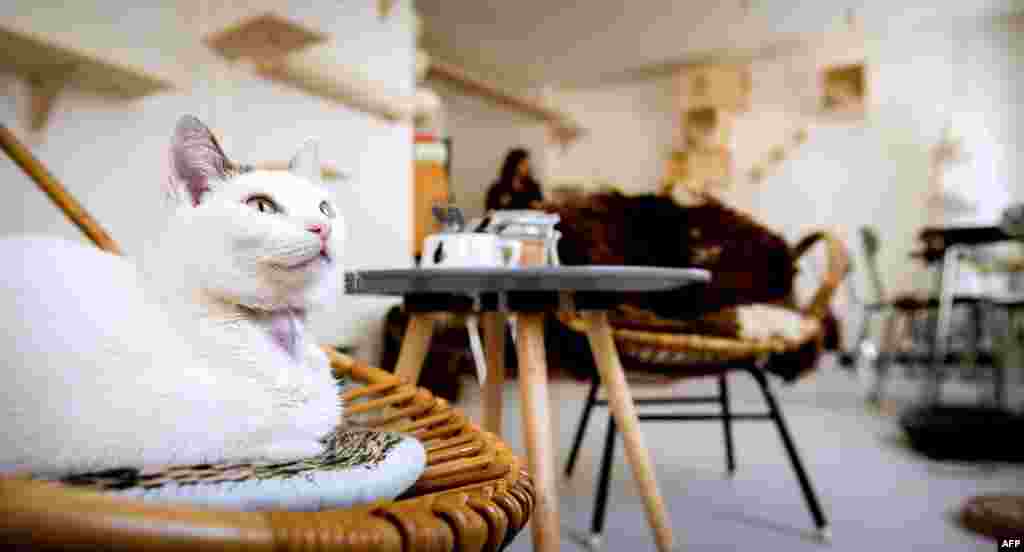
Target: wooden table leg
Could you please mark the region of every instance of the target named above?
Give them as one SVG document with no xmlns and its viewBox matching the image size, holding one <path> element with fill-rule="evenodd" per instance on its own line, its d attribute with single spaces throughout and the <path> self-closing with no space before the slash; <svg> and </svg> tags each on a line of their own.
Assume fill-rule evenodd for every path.
<svg viewBox="0 0 1024 552">
<path fill-rule="evenodd" d="M 397 363 L 395 374 L 413 384 L 417 383 L 421 371 L 428 352 L 433 330 L 434 321 L 429 314 L 419 313 L 411 313 Z"/>
<path fill-rule="evenodd" d="M 554 552 L 559 550 L 560 544 L 558 505 L 547 384 L 547 370 L 544 345 L 543 326 L 543 314 L 518 314 L 518 335 L 516 345 L 519 363 L 519 378 L 523 415 L 524 435 L 527 446 L 529 467 L 537 489 L 535 512 L 531 525 L 532 529 L 534 549 L 539 552 Z"/>
<path fill-rule="evenodd" d="M 505 379 L 505 364 L 506 318 L 504 314 L 499 312 L 492 312 L 483 314 L 487 367 L 487 378 L 483 388 L 482 398 L 483 412 L 483 429 L 500 436 L 502 431 L 503 386 Z"/>
<path fill-rule="evenodd" d="M 664 504 L 657 485 L 653 468 L 648 451 L 643 442 L 635 408 L 615 345 L 611 328 L 605 312 L 588 312 L 583 315 L 588 323 L 587 335 L 601 379 L 608 395 L 610 409 L 623 436 L 626 455 L 644 501 L 648 521 L 651 526 L 660 552 L 667 552 L 672 549 L 673 536 Z"/>
</svg>

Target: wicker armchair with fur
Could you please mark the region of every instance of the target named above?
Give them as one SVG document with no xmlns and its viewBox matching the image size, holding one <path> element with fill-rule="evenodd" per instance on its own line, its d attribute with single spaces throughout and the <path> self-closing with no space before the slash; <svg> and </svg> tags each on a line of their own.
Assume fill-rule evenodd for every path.
<svg viewBox="0 0 1024 552">
<path fill-rule="evenodd" d="M 666 266 L 694 266 L 708 269 L 713 276 L 709 287 L 633 296 L 611 316 L 614 338 L 625 368 L 653 372 L 665 379 L 717 376 L 719 391 L 715 396 L 638 399 L 636 405 L 720 404 L 720 414 L 639 414 L 640 421 L 697 421 L 718 420 L 722 421 L 728 473 L 736 470 L 731 425 L 733 421 L 771 420 L 778 430 L 817 530 L 827 538 L 828 524 L 765 374 L 771 372 L 791 381 L 813 370 L 833 328 L 828 306 L 850 266 L 845 247 L 830 231 L 813 231 L 790 248 L 782 238 L 746 216 L 712 200 L 690 208 L 678 206 L 668 198 L 648 196 L 631 198 L 613 194 L 593 198 L 588 205 L 550 208 L 563 216 L 562 234 L 569 237 L 561 258 L 593 263 L 650 264 Z M 727 375 L 734 371 L 745 371 L 757 381 L 769 410 L 765 414 L 735 414 L 730 409 Z M 806 304 L 798 306 L 793 283 L 798 272 L 797 261 L 823 244 L 827 266 L 817 289 Z M 594 537 L 602 532 L 616 429 L 613 419 L 609 421 L 592 525 Z M 593 377 L 565 472 L 571 475 L 593 407 L 608 404 L 598 398 L 600 381 Z M 579 335 L 586 330 L 586 320 L 572 313 L 559 314 L 560 323 Z"/>
<path fill-rule="evenodd" d="M 629 197 L 612 194 L 592 196 L 587 204 L 547 207 L 562 216 L 560 256 L 566 264 L 635 264 L 705 268 L 713 274 L 709 285 L 653 294 L 633 294 L 610 316 L 623 360 L 632 368 L 648 368 L 663 373 L 666 366 L 687 365 L 685 373 L 672 369 L 672 376 L 705 375 L 702 364 L 786 355 L 768 367 L 783 379 L 793 380 L 813 369 L 820 352 L 838 341 L 837 328 L 829 306 L 850 265 L 844 245 L 831 231 L 813 230 L 791 247 L 783 238 L 746 215 L 715 201 L 682 208 L 667 198 L 648 196 Z M 806 305 L 798 305 L 794 285 L 800 260 L 815 250 L 816 245 L 823 246 L 826 267 L 819 285 Z M 582 318 L 562 313 L 560 321 L 576 333 L 584 330 Z M 796 315 L 787 317 L 765 306 L 779 307 Z M 776 332 L 771 324 L 782 324 Z"/>
</svg>

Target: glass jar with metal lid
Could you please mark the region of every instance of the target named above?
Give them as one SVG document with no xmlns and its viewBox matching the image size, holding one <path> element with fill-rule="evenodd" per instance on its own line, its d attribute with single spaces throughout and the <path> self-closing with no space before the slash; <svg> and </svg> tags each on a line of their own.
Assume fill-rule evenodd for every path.
<svg viewBox="0 0 1024 552">
<path fill-rule="evenodd" d="M 557 243 L 561 233 L 554 229 L 560 219 L 559 215 L 542 211 L 526 210 L 499 210 L 488 213 L 489 223 L 486 230 L 523 243 L 519 265 L 524 266 L 559 265 L 557 250 Z"/>
</svg>

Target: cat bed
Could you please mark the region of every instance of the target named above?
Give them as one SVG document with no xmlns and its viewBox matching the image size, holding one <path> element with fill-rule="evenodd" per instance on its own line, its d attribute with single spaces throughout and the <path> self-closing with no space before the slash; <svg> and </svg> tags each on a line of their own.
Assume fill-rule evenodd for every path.
<svg viewBox="0 0 1024 552">
<path fill-rule="evenodd" d="M 912 408 L 900 417 L 900 425 L 908 437 L 911 447 L 916 451 L 935 460 L 1024 462 L 1024 445 L 1018 437 L 1024 432 L 1024 416 L 993 407 L 941 405 Z"/>
<path fill-rule="evenodd" d="M 352 386 L 342 390 L 346 421 L 350 428 L 381 432 L 379 437 L 340 433 L 330 452 L 320 457 L 317 471 L 330 471 L 331 458 L 338 460 L 349 439 L 369 438 L 369 450 L 384 450 L 384 465 L 391 453 L 400 458 L 403 442 L 418 443 L 425 457 L 413 484 L 394 501 L 376 501 L 368 505 L 314 512 L 277 509 L 261 512 L 228 511 L 183 505 L 161 504 L 91 488 L 87 477 L 79 485 L 34 479 L 17 474 L 0 475 L 0 534 L 6 547 L 31 549 L 206 550 L 372 550 L 376 552 L 397 552 L 475 550 L 491 552 L 504 549 L 527 523 L 537 500 L 532 482 L 521 461 L 502 440 L 470 423 L 463 414 L 444 401 L 402 379 L 325 348 L 336 378 L 351 380 Z M 0 124 L 0 146 L 100 248 L 116 254 L 119 247 L 14 136 Z M 235 476 L 266 473 L 263 469 L 277 470 L 278 478 L 291 468 L 293 481 L 315 473 L 303 470 L 305 462 L 238 468 Z M 153 484 L 165 476 L 144 471 L 119 477 L 107 471 L 105 479 L 115 487 L 145 479 Z M 178 487 L 189 486 L 189 475 L 176 480 L 168 470 L 160 470 Z M 334 469 L 363 469 L 339 460 Z M 192 465 L 187 471 L 193 476 L 209 467 Z M 392 443 L 394 434 L 409 436 Z M 228 467 L 222 467 L 221 477 L 229 475 Z"/>
<path fill-rule="evenodd" d="M 393 552 L 476 550 L 499 551 L 524 528 L 535 506 L 535 489 L 520 460 L 497 436 L 482 431 L 442 399 L 395 376 L 326 349 L 336 375 L 352 384 L 343 387 L 348 429 L 337 434 L 332 451 L 315 459 L 277 465 L 203 466 L 136 472 L 85 474 L 61 482 L 0 476 L 0 532 L 8 544 L 53 549 L 68 547 L 135 549 L 144 543 L 147 549 L 222 550 L 227 548 L 308 550 L 317 549 L 366 550 Z M 273 508 L 267 511 L 242 511 L 183 504 L 167 504 L 132 495 L 132 489 L 159 484 L 168 489 L 223 485 L 236 476 L 247 482 L 265 476 L 296 483 L 315 473 L 334 470 L 362 476 L 382 453 L 386 464 L 390 455 L 400 456 L 404 442 L 425 453 L 425 465 L 412 485 L 393 501 L 381 500 L 371 504 L 307 511 Z M 369 451 L 349 457 L 345 450 Z M 320 466 L 309 471 L 311 462 Z"/>
<path fill-rule="evenodd" d="M 416 439 L 389 432 L 340 429 L 324 440 L 327 449 L 320 456 L 289 462 L 180 466 L 152 469 L 117 469 L 73 475 L 59 480 L 64 484 L 157 502 L 175 503 L 245 511 L 273 510 L 314 511 L 330 508 L 342 508 L 375 501 L 393 499 L 409 488 L 424 471 L 426 460 L 425 448 Z"/>
</svg>

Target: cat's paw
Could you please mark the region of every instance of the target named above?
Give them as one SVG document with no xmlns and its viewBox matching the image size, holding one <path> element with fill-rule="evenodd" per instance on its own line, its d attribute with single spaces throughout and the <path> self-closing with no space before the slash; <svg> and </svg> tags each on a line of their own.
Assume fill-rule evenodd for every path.
<svg viewBox="0 0 1024 552">
<path fill-rule="evenodd" d="M 320 455 L 324 450 L 324 445 L 318 441 L 314 440 L 290 440 L 288 441 L 280 441 L 272 443 L 264 450 L 260 456 L 268 460 L 276 462 L 305 459 Z"/>
</svg>

